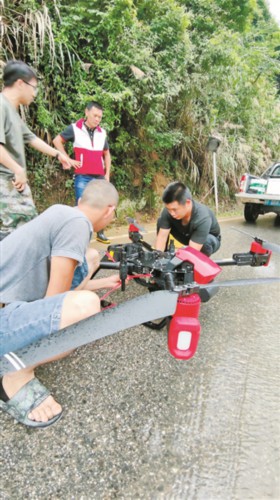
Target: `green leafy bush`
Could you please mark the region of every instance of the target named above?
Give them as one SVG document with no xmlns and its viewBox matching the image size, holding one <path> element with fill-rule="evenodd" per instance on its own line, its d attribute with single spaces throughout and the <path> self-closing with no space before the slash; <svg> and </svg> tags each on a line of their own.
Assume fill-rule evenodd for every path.
<svg viewBox="0 0 280 500">
<path fill-rule="evenodd" d="M 105 106 L 103 124 L 108 132 L 113 162 L 112 179 L 124 198 L 138 199 L 140 204 L 150 210 L 157 206 L 158 198 L 155 181 L 158 175 L 166 176 L 166 181 L 179 178 L 188 183 L 196 195 L 212 194 L 212 161 L 205 149 L 208 136 L 214 132 L 221 136 L 222 142 L 218 155 L 219 189 L 224 198 L 231 197 L 236 189 L 239 176 L 244 169 L 259 173 L 272 159 L 280 156 L 279 65 L 280 30 L 270 16 L 265 1 L 203 0 L 100 0 L 87 1 L 57 0 L 50 2 L 35 0 L 12 0 L 1 4 L 3 61 L 12 58 L 22 59 L 34 66 L 42 78 L 40 92 L 36 102 L 24 113 L 32 129 L 41 137 L 48 142 L 68 124 L 83 115 L 86 102 L 94 98 Z M 40 206 L 54 201 L 56 190 L 58 200 L 73 201 L 72 174 L 63 172 L 32 151 L 28 158 L 33 190 Z"/>
</svg>

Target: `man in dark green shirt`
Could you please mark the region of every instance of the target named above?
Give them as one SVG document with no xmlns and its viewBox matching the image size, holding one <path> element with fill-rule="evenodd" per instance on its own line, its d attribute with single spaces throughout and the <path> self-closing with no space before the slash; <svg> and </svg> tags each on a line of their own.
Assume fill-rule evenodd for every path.
<svg viewBox="0 0 280 500">
<path fill-rule="evenodd" d="M 200 251 L 209 256 L 219 249 L 221 240 L 220 229 L 218 222 L 213 212 L 206 206 L 192 199 L 192 196 L 188 188 L 182 183 L 176 181 L 168 185 L 164 191 L 162 198 L 165 206 L 157 222 L 157 237 L 155 247 L 158 250 L 164 251 L 168 243 L 169 235 L 171 235 L 183 245 L 187 245 Z"/>
</svg>

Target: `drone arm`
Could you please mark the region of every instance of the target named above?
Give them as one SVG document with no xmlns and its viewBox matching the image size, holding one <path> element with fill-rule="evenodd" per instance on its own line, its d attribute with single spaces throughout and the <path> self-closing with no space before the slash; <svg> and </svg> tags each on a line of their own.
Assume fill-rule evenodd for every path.
<svg viewBox="0 0 280 500">
<path fill-rule="evenodd" d="M 101 260 L 100 264 L 99 269 L 106 269 L 119 270 L 120 268 L 120 262 L 106 261 L 102 262 Z"/>
<path fill-rule="evenodd" d="M 215 263 L 219 265 L 220 266 L 236 266 L 251 266 L 253 261 L 253 255 L 249 253 L 235 253 L 237 254 L 233 254 L 233 258 L 219 260 L 215 260 Z"/>
<path fill-rule="evenodd" d="M 151 245 L 143 240 L 141 242 L 142 246 L 148 250 L 152 251 L 154 250 L 152 246 L 153 245 Z"/>
<path fill-rule="evenodd" d="M 215 263 L 220 266 L 226 266 L 237 265 L 237 264 L 236 260 L 232 259 L 223 259 L 221 260 L 215 260 Z"/>
<path fill-rule="evenodd" d="M 232 259 L 225 259 L 218 261 L 214 262 L 220 266 L 238 265 L 236 266 L 250 266 L 254 267 L 263 266 L 268 264 L 270 258 L 271 252 L 267 251 L 264 253 L 256 253 L 251 251 L 246 253 L 234 253 Z"/>
</svg>

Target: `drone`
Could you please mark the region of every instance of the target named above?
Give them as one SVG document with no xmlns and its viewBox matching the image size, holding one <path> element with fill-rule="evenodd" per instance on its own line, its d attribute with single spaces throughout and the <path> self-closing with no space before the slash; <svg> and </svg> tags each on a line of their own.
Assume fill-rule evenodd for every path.
<svg viewBox="0 0 280 500">
<path fill-rule="evenodd" d="M 220 287 L 249 285 L 257 282 L 266 283 L 276 282 L 279 278 L 268 278 L 256 280 L 234 280 L 223 282 L 213 283 L 214 279 L 222 272 L 222 266 L 268 266 L 273 250 L 280 251 L 278 245 L 265 242 L 258 237 L 254 237 L 249 252 L 233 254 L 232 258 L 214 261 L 199 251 L 188 246 L 176 249 L 172 239 L 166 252 L 154 250 L 151 245 L 144 241 L 140 230 L 144 230 L 132 219 L 127 219 L 130 223 L 128 232 L 131 243 L 118 245 L 110 245 L 100 265 L 104 269 L 119 269 L 122 290 L 125 291 L 125 284 L 128 277 L 135 278 L 136 282 L 145 287 L 152 293 L 162 289 L 177 294 L 177 304 L 175 312 L 171 317 L 165 317 L 158 322 L 148 321 L 142 323 L 147 327 L 158 330 L 167 325 L 168 329 L 168 347 L 170 352 L 175 358 L 187 360 L 194 356 L 197 348 L 201 327 L 199 320 L 200 307 L 202 302 L 208 302 L 218 291 Z M 103 302 L 104 307 L 111 307 L 110 303 Z"/>
<path fill-rule="evenodd" d="M 221 281 L 214 282 L 224 266 L 235 266 L 268 267 L 273 251 L 280 254 L 280 246 L 250 235 L 253 240 L 249 252 L 234 253 L 230 259 L 214 260 L 189 246 L 175 248 L 174 242 L 170 241 L 167 249 L 163 252 L 155 249 L 143 239 L 143 230 L 134 219 L 128 219 L 129 225 L 128 232 L 130 243 L 109 245 L 98 270 L 119 270 L 120 284 L 115 287 L 125 291 L 128 280 L 133 280 L 142 287 L 146 288 L 148 292 L 117 305 L 106 300 L 113 289 L 101 298 L 101 312 L 52 334 L 15 352 L 5 354 L 0 360 L 0 374 L 21 369 L 55 356 L 134 326 L 142 324 L 149 328 L 158 330 L 167 326 L 168 336 L 168 348 L 171 355 L 180 360 L 189 360 L 195 355 L 199 340 L 201 329 L 199 318 L 201 304 L 210 300 L 221 287 L 240 286 L 280 282 L 280 277 Z"/>
</svg>

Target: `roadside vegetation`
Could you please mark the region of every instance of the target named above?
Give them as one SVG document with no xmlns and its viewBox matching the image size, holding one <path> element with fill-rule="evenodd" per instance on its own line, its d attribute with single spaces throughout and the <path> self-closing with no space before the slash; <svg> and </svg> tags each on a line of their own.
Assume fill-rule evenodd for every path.
<svg viewBox="0 0 280 500">
<path fill-rule="evenodd" d="M 219 196 L 223 204 L 235 205 L 234 197 L 242 171 L 259 174 L 274 160 L 280 158 L 280 29 L 270 15 L 265 0 L 109 0 L 90 1 L 56 0 L 49 2 L 33 0 L 0 0 L 1 20 L 1 63 L 13 58 L 22 59 L 36 69 L 41 79 L 39 96 L 29 110 L 21 111 L 35 133 L 49 142 L 66 125 L 80 117 L 87 101 L 93 99 L 105 106 L 103 125 L 108 132 L 113 162 L 112 181 L 121 193 L 123 213 L 133 216 L 136 212 L 157 210 L 162 189 L 170 180 L 181 179 L 188 184 L 197 197 L 211 205 L 213 198 L 212 155 L 205 150 L 209 135 L 218 134 L 222 141 L 217 155 Z M 38 208 L 43 209 L 51 203 L 73 203 L 72 176 L 50 160 L 48 165 L 31 151 L 28 163 L 32 187 Z"/>
</svg>

